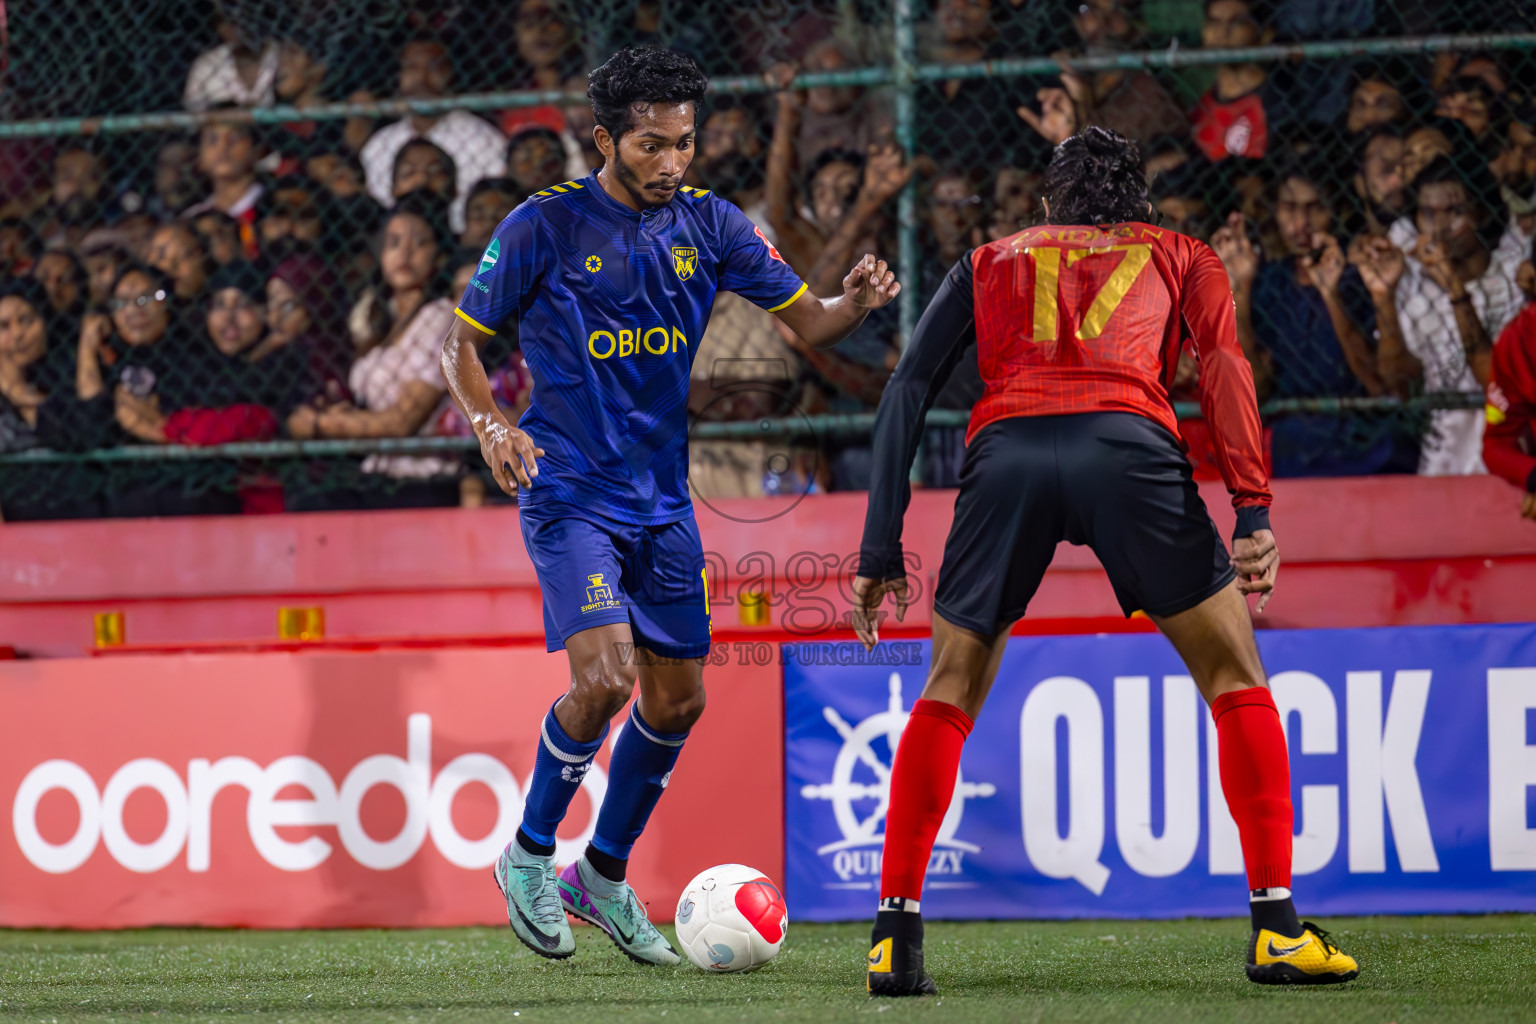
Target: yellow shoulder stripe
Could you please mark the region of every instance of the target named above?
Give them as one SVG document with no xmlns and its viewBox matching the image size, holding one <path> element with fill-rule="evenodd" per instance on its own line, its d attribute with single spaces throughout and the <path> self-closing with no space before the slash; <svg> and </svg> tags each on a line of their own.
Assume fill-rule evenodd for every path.
<svg viewBox="0 0 1536 1024">
<path fill-rule="evenodd" d="M 552 191 L 558 193 L 563 193 L 567 191 L 567 188 L 561 185 L 555 185 L 550 187 Z"/>
<path fill-rule="evenodd" d="M 551 190 L 544 190 L 535 193 L 536 196 L 542 197 L 546 197 L 550 196 L 554 194 Z"/>
<path fill-rule="evenodd" d="M 779 311 L 794 303 L 799 297 L 807 291 L 808 287 L 807 283 L 802 283 L 800 287 L 787 299 L 779 304 L 767 309 L 770 313 Z"/>
<path fill-rule="evenodd" d="M 563 183 L 566 188 L 573 189 L 580 189 L 584 187 L 578 180 L 574 180 Z"/>
<path fill-rule="evenodd" d="M 498 332 L 487 327 L 465 313 L 462 309 L 455 307 L 454 311 L 456 315 L 477 329 L 489 335 L 494 335 Z"/>
</svg>

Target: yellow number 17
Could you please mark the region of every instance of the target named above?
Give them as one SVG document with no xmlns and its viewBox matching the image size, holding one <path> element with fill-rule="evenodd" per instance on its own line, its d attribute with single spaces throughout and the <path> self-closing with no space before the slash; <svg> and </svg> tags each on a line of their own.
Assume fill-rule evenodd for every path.
<svg viewBox="0 0 1536 1024">
<path fill-rule="evenodd" d="M 1125 254 L 1092 301 L 1076 333 L 1077 340 L 1090 340 L 1100 335 L 1115 311 L 1150 260 L 1151 248 L 1150 244 L 1124 244 L 1095 249 L 1065 249 L 1068 268 L 1085 257 L 1118 253 Z M 1063 249 L 1031 246 L 1025 253 L 1034 261 L 1033 342 L 1049 342 L 1057 339 L 1059 282 Z"/>
</svg>

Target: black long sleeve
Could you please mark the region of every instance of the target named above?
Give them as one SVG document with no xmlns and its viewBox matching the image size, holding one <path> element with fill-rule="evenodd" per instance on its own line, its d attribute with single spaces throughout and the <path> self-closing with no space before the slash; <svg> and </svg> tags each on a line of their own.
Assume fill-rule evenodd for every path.
<svg viewBox="0 0 1536 1024">
<path fill-rule="evenodd" d="M 873 442 L 873 466 L 858 571 L 859 576 L 881 580 L 901 578 L 905 575 L 901 536 L 904 514 L 910 501 L 910 470 L 923 432 L 925 415 L 954 370 L 968 354 L 974 359 L 975 333 L 971 252 L 967 252 L 949 271 L 920 320 L 885 389 L 877 412 Z"/>
</svg>

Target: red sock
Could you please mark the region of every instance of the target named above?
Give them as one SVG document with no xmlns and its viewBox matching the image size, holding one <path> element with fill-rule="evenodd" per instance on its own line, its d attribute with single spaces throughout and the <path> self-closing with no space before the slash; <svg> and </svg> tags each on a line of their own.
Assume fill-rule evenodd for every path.
<svg viewBox="0 0 1536 1024">
<path fill-rule="evenodd" d="M 915 702 L 895 755 L 890 785 L 890 801 L 886 821 L 880 895 L 918 900 L 920 896 L 933 844 L 953 796 L 963 745 L 973 726 L 973 720 L 957 706 L 940 701 L 920 699 Z"/>
<path fill-rule="evenodd" d="M 1218 737 L 1218 756 L 1222 789 L 1239 833 L 1250 889 L 1291 887 L 1293 823 L 1287 745 L 1272 693 L 1266 687 L 1254 687 L 1223 694 L 1211 706 Z"/>
</svg>

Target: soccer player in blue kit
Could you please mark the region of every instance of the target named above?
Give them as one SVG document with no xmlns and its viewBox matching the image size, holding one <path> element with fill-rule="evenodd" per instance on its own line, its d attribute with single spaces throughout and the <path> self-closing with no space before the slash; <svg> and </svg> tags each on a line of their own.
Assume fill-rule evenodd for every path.
<svg viewBox="0 0 1536 1024">
<path fill-rule="evenodd" d="M 444 343 L 443 368 L 451 393 L 474 426 L 484 456 L 501 488 L 518 496 L 522 534 L 540 583 L 548 650 L 567 650 L 572 686 L 545 714 L 521 827 L 494 867 L 515 935 L 537 954 L 559 960 L 575 952 L 567 912 L 599 926 L 633 961 L 677 964 L 678 954 L 650 921 L 625 876 L 626 863 L 705 704 L 701 673 L 711 637 L 703 552 L 689 497 L 686 407 L 690 367 L 719 289 L 734 291 L 772 313 L 812 346 L 834 345 L 901 290 L 885 263 L 867 255 L 847 274 L 840 297 L 816 299 L 744 213 L 710 192 L 684 185 L 707 81 L 689 57 L 654 48 L 623 49 L 588 76 L 596 142 L 605 164 L 592 175 L 538 192 L 512 212 L 495 231 Z M 554 862 L 556 830 L 619 710 L 625 707 L 638 681 L 640 695 L 612 749 L 607 790 L 585 855 L 557 874 Z M 534 383 L 531 406 L 514 427 L 494 403 L 478 350 L 489 336 L 514 322 Z"/>
</svg>

